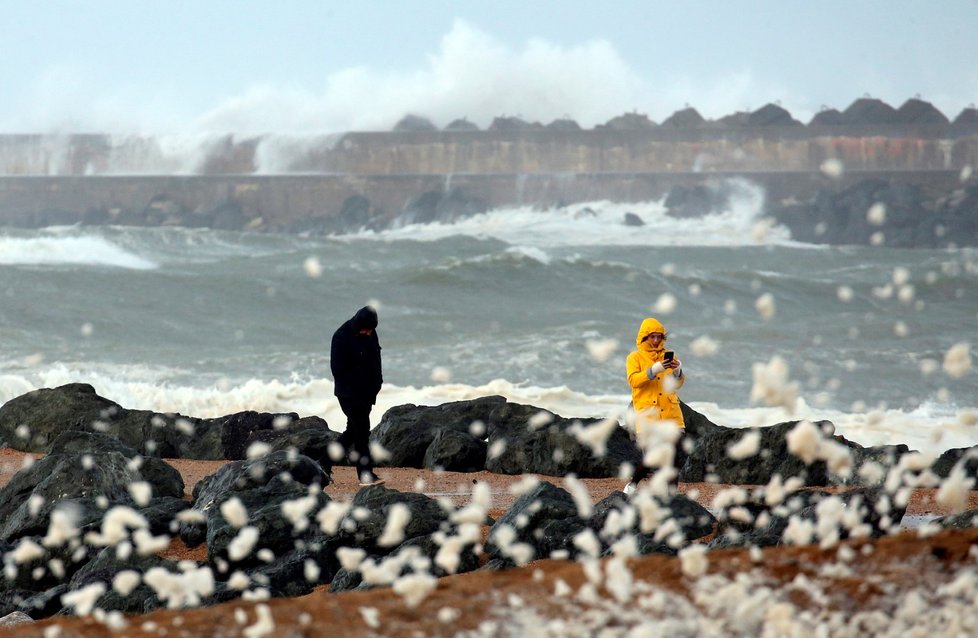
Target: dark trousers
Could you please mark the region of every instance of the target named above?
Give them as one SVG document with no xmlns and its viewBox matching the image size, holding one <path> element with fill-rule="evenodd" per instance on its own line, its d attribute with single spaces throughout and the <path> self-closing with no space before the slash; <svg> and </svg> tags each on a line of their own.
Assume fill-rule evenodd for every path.
<svg viewBox="0 0 978 638">
<path fill-rule="evenodd" d="M 338 439 L 344 450 L 344 454 L 356 465 L 358 478 L 366 474 L 372 475 L 374 468 L 369 447 L 370 422 L 369 417 L 373 405 L 368 401 L 345 397 L 338 397 L 340 406 L 347 418 L 347 427 Z"/>
<path fill-rule="evenodd" d="M 686 437 L 685 429 L 683 429 L 675 444 L 674 458 L 673 463 L 676 475 L 670 482 L 673 486 L 678 486 L 678 474 L 682 469 L 688 456 L 684 444 Z M 645 479 L 652 473 L 652 469 L 640 462 L 639 466 L 635 470 L 631 482 L 636 484 Z"/>
</svg>

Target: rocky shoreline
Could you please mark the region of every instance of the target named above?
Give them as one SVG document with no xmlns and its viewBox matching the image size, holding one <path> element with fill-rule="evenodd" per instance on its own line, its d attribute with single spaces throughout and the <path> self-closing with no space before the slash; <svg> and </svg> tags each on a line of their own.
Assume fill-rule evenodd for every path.
<svg viewBox="0 0 978 638">
<path fill-rule="evenodd" d="M 449 497 L 416 484 L 409 491 L 388 485 L 335 492 L 334 472 L 353 473 L 334 464 L 329 447 L 337 435 L 321 418 L 243 412 L 213 420 L 124 409 L 82 383 L 23 394 L 0 407 L 0 444 L 34 460 L 8 475 L 0 491 L 0 544 L 5 568 L 0 587 L 0 616 L 19 612 L 35 620 L 61 615 L 97 616 L 104 624 L 125 623 L 124 614 L 330 593 L 390 586 L 412 607 L 440 586 L 439 579 L 455 574 L 513 569 L 550 558 L 590 565 L 592 561 L 620 561 L 648 555 L 678 556 L 683 565 L 735 546 L 750 551 L 785 545 L 832 547 L 851 542 L 882 542 L 901 533 L 901 520 L 920 489 L 929 489 L 934 509 L 950 514 L 925 523 L 928 535 L 945 528 L 971 529 L 978 518 L 974 488 L 978 448 L 951 450 L 932 460 L 899 445 L 867 449 L 832 434 L 830 423 L 793 422 L 746 430 L 721 427 L 683 405 L 691 447 L 678 479 L 687 490 L 669 490 L 667 469 L 630 497 L 615 489 L 643 455 L 617 422 L 566 418 L 495 396 L 425 408 L 408 404 L 388 410 L 371 441 L 390 453 L 387 468 L 416 468 L 425 476 L 473 474 L 481 478 Z M 171 462 L 210 464 L 210 472 L 190 487 Z M 493 475 L 508 478 L 512 498 L 502 509 L 492 496 Z M 734 484 L 713 492 L 707 507 L 687 489 L 690 484 Z M 176 540 L 196 557 L 180 561 L 166 556 Z M 604 486 L 597 502 L 585 481 Z"/>
</svg>

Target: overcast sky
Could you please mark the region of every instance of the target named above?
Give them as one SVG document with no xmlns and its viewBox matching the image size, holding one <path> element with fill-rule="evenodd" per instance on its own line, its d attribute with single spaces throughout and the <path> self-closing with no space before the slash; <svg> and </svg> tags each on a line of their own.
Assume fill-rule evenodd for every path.
<svg viewBox="0 0 978 638">
<path fill-rule="evenodd" d="M 590 0 L 374 0 L 192 0 L 3 0 L 0 4 L 0 132 L 282 133 L 388 129 L 406 113 L 422 115 L 441 127 L 460 116 L 486 127 L 496 115 L 513 115 L 544 123 L 567 116 L 588 127 L 633 110 L 659 121 L 688 104 L 712 118 L 778 101 L 805 123 L 824 105 L 841 110 L 867 93 L 897 106 L 919 94 L 952 118 L 978 99 L 978 0 L 804 0 L 628 1 L 601 3 Z"/>
</svg>

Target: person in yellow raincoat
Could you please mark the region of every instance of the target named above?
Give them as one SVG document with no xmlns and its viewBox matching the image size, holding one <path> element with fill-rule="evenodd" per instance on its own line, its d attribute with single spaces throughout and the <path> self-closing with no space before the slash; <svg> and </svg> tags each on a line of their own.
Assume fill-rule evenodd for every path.
<svg viewBox="0 0 978 638">
<path fill-rule="evenodd" d="M 674 357 L 670 361 L 666 357 L 666 342 L 668 335 L 662 323 L 654 318 L 645 318 L 636 335 L 636 350 L 630 353 L 626 360 L 626 372 L 632 395 L 632 400 L 635 412 L 635 433 L 640 436 L 643 426 L 647 427 L 656 422 L 669 421 L 684 431 L 685 425 L 677 391 L 685 383 L 685 375 L 680 360 Z M 636 470 L 625 491 L 629 493 L 634 490 L 637 483 L 648 476 L 650 470 L 643 465 Z M 685 455 L 682 446 L 683 436 L 678 436 L 674 461 L 677 472 L 681 467 L 680 463 Z"/>
</svg>

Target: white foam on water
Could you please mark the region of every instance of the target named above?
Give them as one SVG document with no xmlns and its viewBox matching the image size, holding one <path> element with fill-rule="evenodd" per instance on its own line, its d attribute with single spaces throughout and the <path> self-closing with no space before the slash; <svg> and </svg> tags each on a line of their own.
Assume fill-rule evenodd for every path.
<svg viewBox="0 0 978 638">
<path fill-rule="evenodd" d="M 98 394 L 126 408 L 178 413 L 201 418 L 217 417 L 248 410 L 263 412 L 295 412 L 300 416 L 321 415 L 335 431 L 345 429 L 345 418 L 333 394 L 333 382 L 328 378 L 280 380 L 249 379 L 237 382 L 221 381 L 199 387 L 170 382 L 176 371 L 142 366 L 93 366 L 86 364 L 69 365 L 58 363 L 28 373 L 0 363 L 0 370 L 10 370 L 0 376 L 0 404 L 32 390 L 78 382 L 91 384 Z M 978 427 L 960 422 L 958 407 L 940 404 L 925 404 L 912 411 L 893 410 L 850 413 L 812 408 L 801 399 L 791 414 L 780 408 L 754 407 L 749 408 L 725 407 L 709 402 L 691 402 L 690 406 L 718 425 L 738 428 L 764 426 L 801 419 L 833 421 L 836 433 L 867 447 L 903 443 L 918 451 L 938 455 L 948 449 L 970 447 L 978 443 Z M 388 408 L 406 404 L 431 406 L 495 395 L 502 396 L 512 402 L 536 406 L 568 418 L 617 418 L 623 424 L 630 397 L 625 394 L 589 395 L 562 386 L 542 387 L 496 379 L 479 386 L 451 383 L 419 387 L 385 384 L 371 414 L 372 427 L 377 425 Z"/>
<path fill-rule="evenodd" d="M 651 201 L 625 204 L 607 201 L 598 201 L 542 210 L 530 206 L 501 208 L 451 222 L 436 222 L 424 224 L 411 224 L 379 232 L 363 231 L 353 236 L 358 238 L 391 241 L 401 240 L 432 241 L 458 236 L 496 239 L 524 247 L 595 246 L 601 245 L 640 246 L 747 246 L 767 244 L 802 246 L 791 241 L 789 231 L 785 227 L 764 225 L 764 233 L 759 233 L 758 224 L 764 224 L 764 192 L 762 188 L 745 180 L 729 180 L 735 187 L 728 208 L 713 211 L 702 217 L 682 219 L 669 216 L 662 201 Z M 625 213 L 633 213 L 643 220 L 645 226 L 625 226 Z"/>
<path fill-rule="evenodd" d="M 122 248 L 103 237 L 95 235 L 67 236 L 48 235 L 25 238 L 19 237 L 0 236 L 0 265 L 80 265 L 103 266 L 135 270 L 151 270 L 159 267 L 155 262 L 145 259 Z"/>
</svg>

